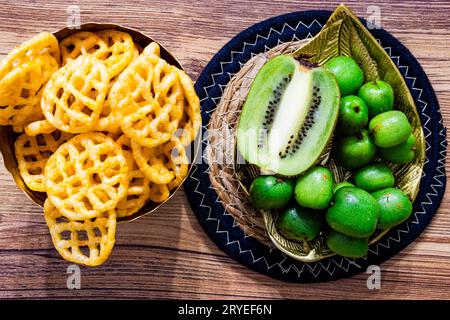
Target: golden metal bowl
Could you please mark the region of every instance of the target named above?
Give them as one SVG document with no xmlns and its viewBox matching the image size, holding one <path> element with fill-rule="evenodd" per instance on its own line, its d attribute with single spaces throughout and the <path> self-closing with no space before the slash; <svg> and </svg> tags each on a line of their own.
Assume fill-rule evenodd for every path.
<svg viewBox="0 0 450 320">
<path fill-rule="evenodd" d="M 330 17 L 323 29 L 313 38 L 292 54 L 296 56 L 303 55 L 309 57 L 312 62 L 322 64 L 335 56 L 342 55 L 352 56 L 358 63 L 364 71 L 366 82 L 378 79 L 383 79 L 392 85 L 395 93 L 395 108 L 406 114 L 412 126 L 412 132 L 416 139 L 416 156 L 413 161 L 404 165 L 389 165 L 393 170 L 396 181 L 396 187 L 402 190 L 413 202 L 418 193 L 425 160 L 425 139 L 420 120 L 414 100 L 405 81 L 394 63 L 377 41 L 347 6 L 341 4 Z M 298 242 L 287 239 L 280 234 L 276 227 L 277 212 L 268 210 L 261 210 L 267 232 L 269 237 L 276 247 L 289 256 L 303 262 L 311 262 L 318 261 L 336 255 L 327 248 L 325 242 L 325 234 L 323 230 L 316 239 L 311 241 Z M 331 151 L 332 140 L 324 151 L 318 163 L 327 167 L 333 172 L 336 182 L 346 181 L 351 175 L 351 171 L 347 170 L 334 161 Z M 248 188 L 255 177 L 261 174 L 258 168 L 251 164 L 236 165 L 239 161 L 235 161 L 235 174 L 239 178 L 241 186 L 248 194 Z M 389 230 L 381 232 L 378 231 L 369 238 L 369 245 L 379 241 Z"/>
<path fill-rule="evenodd" d="M 18 187 L 33 201 L 37 204 L 42 207 L 46 198 L 46 193 L 38 192 L 29 189 L 24 182 L 19 172 L 18 165 L 15 157 L 14 144 L 18 134 L 13 131 L 11 126 L 0 126 L 0 151 L 3 157 L 5 167 L 9 171 Z M 183 70 L 184 70 L 180 63 L 176 60 L 174 56 L 158 42 L 136 30 L 119 25 L 113 24 L 87 23 L 76 29 L 67 27 L 58 31 L 53 33 L 56 38 L 60 41 L 66 37 L 81 31 L 98 31 L 107 29 L 111 29 L 125 32 L 130 34 L 136 44 L 143 48 L 152 42 L 157 42 L 160 46 L 161 57 L 171 64 Z M 118 219 L 118 222 L 131 221 L 155 211 L 172 197 L 181 186 L 181 185 L 172 191 L 168 199 L 161 203 L 149 202 L 137 212 L 130 216 Z M 197 138 L 188 148 L 187 155 L 190 155 L 190 163 L 187 178 L 200 148 L 201 139 Z"/>
</svg>

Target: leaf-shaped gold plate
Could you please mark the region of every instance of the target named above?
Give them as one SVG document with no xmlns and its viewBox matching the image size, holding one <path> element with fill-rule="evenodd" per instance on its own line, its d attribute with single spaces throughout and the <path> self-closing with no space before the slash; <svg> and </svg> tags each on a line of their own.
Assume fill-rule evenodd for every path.
<svg viewBox="0 0 450 320">
<path fill-rule="evenodd" d="M 411 123 L 416 141 L 416 158 L 411 162 L 404 165 L 391 165 L 396 179 L 396 186 L 402 190 L 413 200 L 417 197 L 425 158 L 425 140 L 417 110 L 412 96 L 402 76 L 394 63 L 389 56 L 349 8 L 344 5 L 340 5 L 331 16 L 321 31 L 312 39 L 293 54 L 295 56 L 303 55 L 311 57 L 310 60 L 322 65 L 334 56 L 344 55 L 353 57 L 363 70 L 366 81 L 381 79 L 391 84 L 395 93 L 395 103 L 394 108 L 403 111 L 407 116 Z M 276 247 L 291 257 L 304 262 L 315 262 L 334 255 L 326 246 L 323 232 L 313 241 L 297 242 L 286 239 L 278 232 L 275 223 L 277 213 L 272 211 L 261 211 L 270 238 Z M 345 181 L 352 173 L 336 163 L 330 155 L 331 148 L 327 148 L 320 160 L 322 164 L 330 168 L 333 172 L 337 182 Z M 237 165 L 235 168 L 237 176 L 241 177 L 241 182 L 243 186 L 248 188 L 251 180 L 261 173 L 254 165 Z M 370 245 L 383 237 L 388 231 L 375 233 L 369 240 Z"/>
</svg>

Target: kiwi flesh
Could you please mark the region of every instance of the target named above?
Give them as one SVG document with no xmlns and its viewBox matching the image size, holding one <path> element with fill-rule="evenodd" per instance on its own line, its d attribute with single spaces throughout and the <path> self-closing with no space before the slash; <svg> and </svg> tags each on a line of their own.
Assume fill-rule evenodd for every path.
<svg viewBox="0 0 450 320">
<path fill-rule="evenodd" d="M 323 68 L 301 59 L 297 60 L 287 55 L 280 55 L 271 59 L 260 69 L 253 82 L 244 105 L 239 119 L 237 131 L 237 145 L 239 152 L 245 160 L 260 167 L 264 170 L 287 176 L 297 175 L 305 171 L 315 163 L 328 143 L 336 124 L 339 108 L 340 92 L 337 82 L 332 74 Z"/>
</svg>

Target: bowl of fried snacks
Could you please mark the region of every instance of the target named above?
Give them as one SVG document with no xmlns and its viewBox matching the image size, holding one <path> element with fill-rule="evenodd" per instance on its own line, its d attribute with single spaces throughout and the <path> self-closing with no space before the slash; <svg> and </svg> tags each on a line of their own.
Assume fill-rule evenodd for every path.
<svg viewBox="0 0 450 320">
<path fill-rule="evenodd" d="M 88 23 L 77 29 L 66 28 L 54 33 L 41 33 L 12 50 L 0 63 L 0 147 L 6 167 L 19 187 L 35 202 L 44 208 L 44 216 L 56 249 L 65 260 L 89 266 L 97 266 L 106 261 L 114 245 L 116 224 L 123 221 L 130 221 L 154 211 L 177 191 L 187 176 L 199 147 L 197 135 L 201 125 L 200 105 L 191 80 L 173 56 L 155 41 L 135 30 L 116 25 Z"/>
</svg>

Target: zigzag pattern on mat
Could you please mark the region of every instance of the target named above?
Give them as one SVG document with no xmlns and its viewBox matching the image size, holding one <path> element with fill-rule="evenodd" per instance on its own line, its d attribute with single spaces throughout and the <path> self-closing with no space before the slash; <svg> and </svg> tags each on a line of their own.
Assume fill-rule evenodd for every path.
<svg viewBox="0 0 450 320">
<path fill-rule="evenodd" d="M 198 194 L 201 198 L 201 202 L 200 206 L 208 209 L 208 214 L 207 221 L 215 222 L 217 224 L 216 233 L 226 235 L 227 241 L 226 245 L 231 246 L 236 246 L 242 255 L 249 255 L 254 263 L 264 261 L 267 269 L 278 267 L 282 273 L 288 273 L 294 271 L 299 278 L 306 269 L 316 278 L 322 271 L 332 275 L 337 268 L 341 269 L 347 272 L 351 266 L 362 268 L 354 259 L 339 257 L 328 259 L 326 265 L 322 262 L 308 264 L 297 262 L 292 262 L 286 267 L 282 266 L 288 257 L 283 254 L 281 260 L 270 265 L 265 256 L 256 257 L 251 249 L 242 249 L 240 241 L 231 239 L 228 231 L 220 228 L 220 219 L 211 217 L 211 207 L 204 203 L 205 195 L 197 189 L 201 181 L 194 176 L 198 168 L 195 165 L 190 177 L 197 182 L 194 192 Z M 419 224 L 419 215 L 426 215 L 426 207 L 432 204 L 432 198 L 439 196 L 435 188 L 443 186 L 443 178 L 445 178 L 445 143 L 446 139 L 445 128 L 439 133 L 440 143 L 444 148 L 440 153 L 439 166 L 435 169 L 440 173 L 433 177 L 434 183 L 430 186 L 433 192 L 426 195 L 427 200 L 420 203 L 421 210 L 414 212 L 412 217 L 408 221 L 397 227 L 397 237 L 391 236 L 382 239 L 370 248 L 370 252 L 376 255 L 384 248 L 390 249 L 392 241 L 397 243 L 401 241 L 402 234 L 406 234 L 410 232 L 410 224 Z M 301 40 L 296 37 L 295 32 L 301 26 L 310 29 L 313 24 L 317 24 L 321 27 L 323 26 L 316 19 L 308 26 L 301 21 L 294 27 L 285 23 L 280 31 L 271 28 L 266 36 L 258 34 L 253 43 L 244 42 L 241 51 L 231 51 L 229 61 L 220 61 L 221 72 L 211 74 L 211 84 L 202 88 L 206 95 L 200 102 L 211 99 L 216 105 L 221 98 L 221 95 L 214 97 L 209 96 L 208 89 L 219 85 L 222 94 L 225 87 L 226 86 L 216 83 L 216 78 L 225 74 L 224 70 L 224 66 L 234 63 L 235 55 L 243 53 L 249 47 L 254 47 L 259 39 L 263 39 L 268 40 L 272 33 L 281 35 L 287 27 L 294 31 L 294 35 L 291 41 L 296 41 Z M 429 104 L 421 99 L 423 89 L 415 87 L 416 77 L 409 75 L 409 66 L 401 64 L 399 56 L 393 56 L 391 52 L 391 47 L 384 47 L 385 50 L 396 64 L 405 79 L 412 81 L 412 90 L 418 91 L 418 97 L 416 100 L 418 110 L 427 120 L 422 124 L 426 140 L 431 135 L 431 131 L 427 126 L 431 118 L 424 113 Z M 426 152 L 432 147 L 426 141 Z M 229 80 L 235 75 L 228 73 Z M 424 164 L 430 162 L 427 157 Z M 224 209 L 223 215 L 229 215 Z M 307 38 L 313 37 L 309 32 Z M 215 110 L 210 110 L 206 112 L 209 114 Z M 218 196 L 215 201 L 220 203 Z M 265 46 L 265 51 L 271 49 Z M 367 260 L 367 256 L 360 259 Z M 257 53 L 251 53 L 253 57 Z M 279 44 L 283 43 L 278 39 Z M 205 143 L 205 139 L 201 142 Z M 377 41 L 381 44 L 380 40 Z"/>
</svg>

